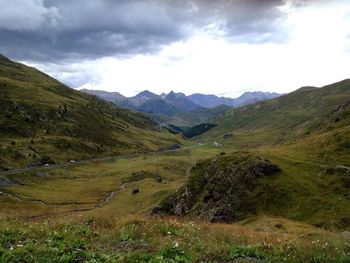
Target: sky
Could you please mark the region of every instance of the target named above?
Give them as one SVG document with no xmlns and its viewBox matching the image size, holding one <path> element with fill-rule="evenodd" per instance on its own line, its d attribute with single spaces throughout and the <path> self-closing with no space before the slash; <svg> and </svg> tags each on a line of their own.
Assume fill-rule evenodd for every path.
<svg viewBox="0 0 350 263">
<path fill-rule="evenodd" d="M 148 90 L 158 94 L 172 90 L 190 95 L 194 93 L 213 94 L 229 97 L 236 97 L 247 91 L 266 91 L 284 93 L 290 92 L 304 86 L 321 86 L 336 82 L 350 77 L 350 0 L 344 0 L 175 0 L 0 0 L 0 53 L 14 60 L 36 67 L 72 87 L 111 91 L 116 91 L 127 96 L 132 96 L 141 91 Z"/>
</svg>

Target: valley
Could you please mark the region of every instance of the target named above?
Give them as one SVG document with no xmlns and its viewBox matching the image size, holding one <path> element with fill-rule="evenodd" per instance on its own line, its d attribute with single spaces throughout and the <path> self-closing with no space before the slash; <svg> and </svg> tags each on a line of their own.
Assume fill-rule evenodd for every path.
<svg viewBox="0 0 350 263">
<path fill-rule="evenodd" d="M 107 100 L 72 89 L 37 70 L 1 57 L 0 72 L 1 100 L 0 129 L 0 259 L 4 262 L 39 262 L 49 258 L 56 262 L 348 262 L 350 258 L 350 192 L 349 167 L 350 81 L 346 80 L 320 88 L 306 87 L 285 95 L 235 108 L 223 105 L 209 108 L 192 108 L 191 104 L 185 104 L 187 98 L 170 92 L 167 97 L 177 105 L 186 105 L 189 109 L 172 116 L 155 114 L 147 115 L 131 109 L 120 108 Z M 181 132 L 171 130 L 169 125 L 186 130 Z M 142 98 L 154 95 L 144 92 Z"/>
</svg>

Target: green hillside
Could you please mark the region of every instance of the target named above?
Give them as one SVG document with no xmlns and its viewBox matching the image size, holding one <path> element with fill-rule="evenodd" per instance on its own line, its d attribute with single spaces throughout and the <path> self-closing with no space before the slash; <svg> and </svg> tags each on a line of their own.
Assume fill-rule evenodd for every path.
<svg viewBox="0 0 350 263">
<path fill-rule="evenodd" d="M 253 148 L 271 145 L 295 152 L 301 151 L 305 154 L 309 155 L 314 158 L 328 162 L 333 161 L 345 162 L 349 165 L 350 144 L 349 146 L 350 132 L 350 80 L 346 80 L 320 88 L 308 87 L 302 88 L 292 93 L 278 98 L 231 110 L 213 120 L 218 126 L 202 136 L 205 138 L 218 140 L 227 145 L 233 145 L 239 148 Z"/>
<path fill-rule="evenodd" d="M 159 131 L 151 119 L 142 114 L 118 108 L 94 96 L 88 95 L 72 89 L 64 85 L 47 75 L 34 68 L 28 67 L 22 64 L 13 62 L 1 55 L 0 60 L 0 147 L 0 165 L 3 169 L 33 165 L 45 162 L 59 162 L 74 159 L 78 160 L 106 155 L 118 155 L 141 151 L 156 150 L 178 142 L 177 138 L 164 131 Z"/>
<path fill-rule="evenodd" d="M 320 88 L 308 87 L 300 89 L 290 94 L 271 100 L 230 110 L 211 121 L 218 125 L 198 137 L 209 143 L 217 142 L 221 149 L 228 152 L 240 151 L 234 155 L 239 158 L 241 150 L 248 151 L 255 155 L 262 156 L 268 159 L 279 167 L 281 171 L 278 176 L 262 178 L 258 180 L 258 184 L 252 193 L 260 193 L 248 201 L 258 214 L 273 215 L 309 223 L 318 226 L 340 229 L 350 227 L 350 212 L 349 208 L 350 192 L 350 183 L 349 179 L 350 167 L 350 80 L 346 80 Z M 227 176 L 231 166 L 229 165 L 220 171 Z M 212 167 L 202 163 L 206 171 L 213 171 Z M 215 176 L 216 172 L 215 168 L 213 173 L 205 172 L 208 176 Z M 218 158 L 214 158 L 209 164 L 215 162 Z"/>
</svg>

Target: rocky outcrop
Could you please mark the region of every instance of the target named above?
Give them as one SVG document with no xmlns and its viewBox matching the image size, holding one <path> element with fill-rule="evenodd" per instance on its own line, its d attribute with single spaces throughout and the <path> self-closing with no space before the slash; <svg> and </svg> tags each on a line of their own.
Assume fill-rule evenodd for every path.
<svg viewBox="0 0 350 263">
<path fill-rule="evenodd" d="M 173 195 L 162 201 L 161 204 L 153 209 L 153 213 L 161 213 L 179 216 L 191 215 L 212 222 L 222 222 L 231 223 L 242 218 L 246 215 L 257 212 L 254 200 L 251 195 L 257 185 L 259 178 L 272 175 L 279 171 L 280 168 L 265 158 L 256 156 L 245 152 L 240 152 L 225 156 L 219 156 L 213 159 L 200 162 L 195 165 L 192 169 L 187 183 Z"/>
</svg>

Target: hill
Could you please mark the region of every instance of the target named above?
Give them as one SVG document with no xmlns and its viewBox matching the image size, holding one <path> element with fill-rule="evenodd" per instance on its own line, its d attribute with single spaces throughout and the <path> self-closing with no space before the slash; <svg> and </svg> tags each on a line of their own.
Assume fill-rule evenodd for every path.
<svg viewBox="0 0 350 263">
<path fill-rule="evenodd" d="M 232 222 L 264 215 L 281 217 L 305 222 L 315 226 L 336 230 L 350 228 L 350 212 L 348 204 L 350 197 L 350 146 L 350 80 L 346 80 L 320 88 L 305 87 L 285 96 L 227 111 L 211 121 L 217 126 L 197 137 L 209 146 L 214 144 L 222 152 L 214 158 L 198 162 L 190 171 L 187 182 L 176 192 L 168 196 L 152 211 L 172 215 L 182 216 L 216 222 Z"/>
<path fill-rule="evenodd" d="M 1 88 L 0 121 L 0 165 L 2 169 L 66 161 L 72 159 L 81 159 L 113 154 L 117 155 L 141 151 L 156 150 L 169 144 L 178 143 L 175 137 L 165 132 L 158 131 L 154 122 L 148 117 L 142 114 L 119 108 L 96 97 L 72 89 L 34 68 L 28 67 L 22 64 L 13 62 L 6 57 L 0 56 L 0 84 Z"/>
<path fill-rule="evenodd" d="M 239 107 L 245 105 L 251 104 L 256 102 L 261 101 L 272 99 L 281 96 L 282 94 L 266 92 L 257 91 L 255 92 L 246 92 L 237 98 L 219 97 L 215 95 L 208 95 L 196 93 L 189 96 L 188 95 L 188 99 L 194 103 L 202 106 L 203 107 L 211 108 L 216 107 L 220 105 L 225 105 L 231 107 Z"/>
<path fill-rule="evenodd" d="M 350 80 L 346 80 L 320 88 L 311 87 L 303 88 L 284 96 L 270 100 L 230 110 L 211 121 L 218 125 L 203 136 L 207 138 L 219 140 L 226 144 L 233 145 L 237 147 L 254 148 L 270 145 L 292 151 L 301 152 L 310 156 L 313 156 L 319 160 L 345 162 L 349 164 L 348 157 L 350 153 L 349 141 L 350 137 Z"/>
<path fill-rule="evenodd" d="M 102 99 L 113 103 L 118 104 L 122 102 L 127 98 L 121 94 L 117 92 L 109 92 L 97 90 L 93 90 L 83 89 L 79 91 L 97 96 L 98 97 Z"/>
<path fill-rule="evenodd" d="M 286 158 L 282 153 L 276 154 L 272 151 L 264 150 L 252 150 L 251 152 L 235 151 L 229 154 L 221 154 L 215 157 L 199 162 L 190 170 L 188 180 L 180 189 L 161 201 L 159 205 L 153 209 L 153 213 L 186 217 L 192 220 L 197 219 L 213 222 L 223 222 L 230 223 L 260 216 L 276 216 L 304 222 L 328 229 L 350 229 L 350 208 L 348 204 L 350 196 L 349 169 L 342 166 L 321 166 L 312 162 L 301 161 L 296 155 L 294 159 Z"/>
<path fill-rule="evenodd" d="M 241 220 L 252 214 L 257 214 L 258 204 L 256 198 L 262 193 L 255 192 L 259 178 L 272 176 L 279 172 L 280 168 L 266 159 L 243 152 L 238 152 L 229 156 L 221 156 L 217 158 L 198 162 L 191 170 L 189 178 L 186 184 L 172 196 L 162 201 L 160 205 L 153 210 L 154 213 L 165 213 L 178 216 L 190 215 L 198 217 L 205 221 L 232 223 L 241 219 Z"/>
</svg>

